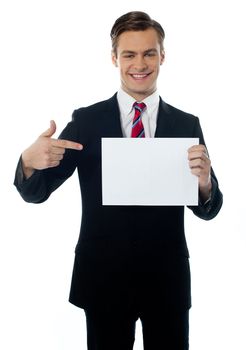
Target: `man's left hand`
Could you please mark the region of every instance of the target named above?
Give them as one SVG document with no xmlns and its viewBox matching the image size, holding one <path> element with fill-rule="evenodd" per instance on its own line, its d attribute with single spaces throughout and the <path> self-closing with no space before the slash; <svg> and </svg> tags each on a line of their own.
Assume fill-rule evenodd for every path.
<svg viewBox="0 0 246 350">
<path fill-rule="evenodd" d="M 199 182 L 199 190 L 203 201 L 206 201 L 210 197 L 212 185 L 211 180 L 211 161 L 210 161 L 206 147 L 203 145 L 197 145 L 190 147 L 188 150 L 188 154 L 189 164 L 192 174 L 198 176 Z"/>
</svg>

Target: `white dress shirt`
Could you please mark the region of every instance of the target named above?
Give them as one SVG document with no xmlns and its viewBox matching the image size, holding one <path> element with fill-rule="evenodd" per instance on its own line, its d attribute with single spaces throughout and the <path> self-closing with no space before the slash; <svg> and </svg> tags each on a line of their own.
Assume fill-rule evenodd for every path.
<svg viewBox="0 0 246 350">
<path fill-rule="evenodd" d="M 133 120 L 135 112 L 135 110 L 133 107 L 134 102 L 144 102 L 146 105 L 146 109 L 142 113 L 142 120 L 145 132 L 145 137 L 154 137 L 156 129 L 158 111 L 160 98 L 158 92 L 156 91 L 151 95 L 141 101 L 137 101 L 131 96 L 127 94 L 121 87 L 117 94 L 117 98 L 119 106 L 120 112 L 120 116 L 122 131 L 124 137 L 131 137 L 132 125 Z"/>
</svg>

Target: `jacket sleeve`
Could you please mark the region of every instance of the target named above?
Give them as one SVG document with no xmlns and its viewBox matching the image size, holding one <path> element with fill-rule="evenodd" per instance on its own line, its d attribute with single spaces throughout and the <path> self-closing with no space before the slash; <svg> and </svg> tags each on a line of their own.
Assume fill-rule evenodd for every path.
<svg viewBox="0 0 246 350">
<path fill-rule="evenodd" d="M 59 166 L 42 170 L 35 170 L 30 178 L 26 179 L 23 172 L 22 165 L 21 156 L 17 165 L 14 181 L 14 184 L 22 197 L 26 202 L 37 203 L 41 203 L 48 199 L 52 192 L 56 190 L 63 182 L 71 176 L 76 168 L 80 151 L 73 150 L 67 149 L 64 155 L 64 157 Z M 74 117 L 74 113 L 71 121 L 62 132 L 59 138 L 79 142 L 79 134 L 77 125 Z"/>
<path fill-rule="evenodd" d="M 202 219 L 206 220 L 210 220 L 214 218 L 218 213 L 220 210 L 222 206 L 223 200 L 223 196 L 219 188 L 219 186 L 218 181 L 214 172 L 213 168 L 211 168 L 211 175 L 212 187 L 211 196 L 209 200 L 207 202 L 203 203 L 199 197 L 199 202 L 198 206 L 189 206 L 189 207 L 193 212 L 195 215 Z M 201 128 L 198 117 L 197 120 L 194 130 L 194 135 L 195 137 L 199 137 L 200 143 L 206 146 Z"/>
</svg>

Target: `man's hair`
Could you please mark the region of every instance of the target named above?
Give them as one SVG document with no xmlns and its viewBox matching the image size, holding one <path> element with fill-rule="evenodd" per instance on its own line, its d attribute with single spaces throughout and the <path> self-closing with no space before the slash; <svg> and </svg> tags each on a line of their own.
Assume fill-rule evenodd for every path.
<svg viewBox="0 0 246 350">
<path fill-rule="evenodd" d="M 112 49 L 115 54 L 117 53 L 117 48 L 119 36 L 124 32 L 129 31 L 143 31 L 151 28 L 155 29 L 158 35 L 160 46 L 162 51 L 164 49 L 163 42 L 165 37 L 165 33 L 163 28 L 158 22 L 154 20 L 146 13 L 138 11 L 133 11 L 125 14 L 118 18 L 115 22 L 111 30 L 110 34 L 112 42 Z"/>
</svg>

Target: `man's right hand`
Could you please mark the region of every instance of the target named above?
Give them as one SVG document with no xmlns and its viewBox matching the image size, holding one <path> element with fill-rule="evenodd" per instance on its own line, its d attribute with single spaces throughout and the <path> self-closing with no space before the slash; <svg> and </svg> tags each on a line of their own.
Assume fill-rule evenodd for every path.
<svg viewBox="0 0 246 350">
<path fill-rule="evenodd" d="M 42 133 L 34 143 L 22 153 L 22 164 L 25 177 L 28 178 L 32 175 L 35 170 L 41 170 L 49 168 L 58 166 L 63 158 L 66 149 L 80 150 L 84 149 L 82 145 L 73 141 L 57 139 L 52 138 L 52 137 L 56 131 L 56 126 L 55 121 L 51 120 L 49 129 Z"/>
</svg>

